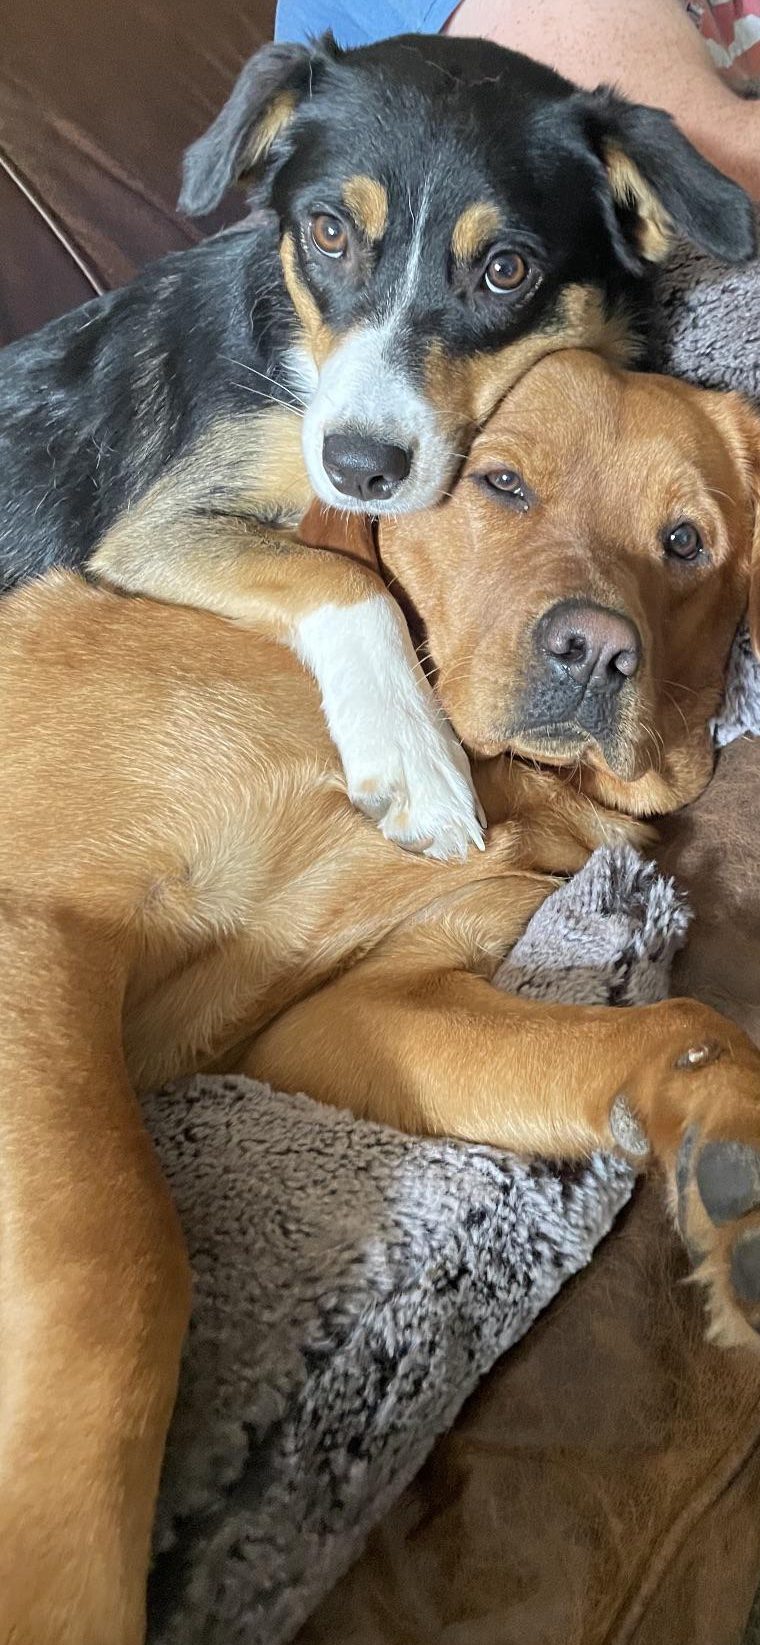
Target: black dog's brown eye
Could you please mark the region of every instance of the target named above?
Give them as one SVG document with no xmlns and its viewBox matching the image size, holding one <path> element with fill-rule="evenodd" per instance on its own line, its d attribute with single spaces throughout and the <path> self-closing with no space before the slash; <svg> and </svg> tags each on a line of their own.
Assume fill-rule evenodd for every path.
<svg viewBox="0 0 760 1645">
<path fill-rule="evenodd" d="M 310 229 L 313 242 L 317 249 L 324 255 L 335 258 L 341 258 L 346 252 L 348 245 L 348 235 L 344 226 L 338 218 L 327 213 L 319 213 L 311 219 Z"/>
<path fill-rule="evenodd" d="M 501 251 L 492 256 L 485 268 L 483 279 L 486 286 L 493 293 L 499 295 L 515 291 L 524 283 L 528 274 L 528 267 L 524 259 L 517 252 Z"/>
<path fill-rule="evenodd" d="M 703 554 L 703 545 L 701 537 L 697 529 L 691 522 L 683 521 L 673 528 L 666 531 L 663 538 L 663 543 L 667 554 L 682 561 L 695 561 Z"/>
</svg>

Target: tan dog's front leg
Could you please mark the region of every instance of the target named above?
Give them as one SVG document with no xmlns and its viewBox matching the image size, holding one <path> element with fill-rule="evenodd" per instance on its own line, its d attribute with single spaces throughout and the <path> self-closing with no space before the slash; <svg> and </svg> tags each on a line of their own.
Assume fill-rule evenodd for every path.
<svg viewBox="0 0 760 1645">
<path fill-rule="evenodd" d="M 6 906 L 0 913 L 0 1457 L 0 1645 L 140 1645 L 145 1632 L 145 1590 L 151 1530 L 166 1431 L 173 1404 L 189 1301 L 188 1269 L 175 1213 L 125 1074 L 120 1042 L 121 986 L 113 955 L 92 930 L 71 920 L 12 914 Z"/>
<path fill-rule="evenodd" d="M 243 1070 L 285 1089 L 299 1090 L 407 1130 L 454 1136 L 504 1147 L 525 1155 L 576 1158 L 597 1149 L 621 1148 L 642 1163 L 650 1153 L 664 1169 L 684 1237 L 707 1290 L 713 1333 L 721 1342 L 759 1345 L 760 1317 L 760 1054 L 739 1029 L 713 1011 L 687 999 L 626 1009 L 549 1005 L 503 994 L 484 978 L 461 970 L 415 966 L 411 950 L 423 938 L 403 938 L 282 1016 L 251 1046 Z"/>
<path fill-rule="evenodd" d="M 440 859 L 463 859 L 472 843 L 482 847 L 481 814 L 465 754 L 437 702 L 415 654 L 403 614 L 373 569 L 348 555 L 316 548 L 267 531 L 254 520 L 220 514 L 212 520 L 164 519 L 160 511 L 139 527 L 133 515 L 117 525 L 102 542 L 91 563 L 91 570 L 104 581 L 128 591 L 207 610 L 265 631 L 291 647 L 314 677 L 320 689 L 327 724 L 342 763 L 352 804 L 374 819 L 385 836 L 407 849 Z"/>
</svg>

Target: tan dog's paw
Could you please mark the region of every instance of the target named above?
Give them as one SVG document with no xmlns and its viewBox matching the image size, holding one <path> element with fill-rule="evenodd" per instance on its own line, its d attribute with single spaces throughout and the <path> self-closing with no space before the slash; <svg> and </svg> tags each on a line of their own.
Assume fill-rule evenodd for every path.
<svg viewBox="0 0 760 1645">
<path fill-rule="evenodd" d="M 759 1114 L 757 1145 L 736 1138 L 707 1136 L 695 1124 L 686 1133 L 677 1159 L 676 1172 L 678 1224 L 695 1268 L 695 1278 L 706 1287 L 711 1339 L 723 1346 L 746 1346 L 760 1352 L 760 1118 Z"/>
</svg>

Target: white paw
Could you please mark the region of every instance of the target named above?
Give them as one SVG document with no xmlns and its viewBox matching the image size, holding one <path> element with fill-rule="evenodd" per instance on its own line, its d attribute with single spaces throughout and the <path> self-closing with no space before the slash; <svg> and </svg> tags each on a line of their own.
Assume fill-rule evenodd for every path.
<svg viewBox="0 0 760 1645">
<path fill-rule="evenodd" d="M 409 719 L 395 727 L 396 736 L 373 739 L 373 746 L 366 751 L 370 763 L 364 769 L 346 773 L 350 797 L 354 805 L 377 823 L 384 837 L 404 849 L 440 860 L 463 860 L 472 845 L 483 849 L 483 826 L 485 821 L 473 786 L 467 757 L 447 721 L 431 715 L 423 726 Z"/>
<path fill-rule="evenodd" d="M 348 607 L 324 607 L 299 623 L 297 651 L 318 679 L 329 729 L 342 762 L 351 803 L 376 822 L 384 836 L 405 849 L 441 860 L 463 859 L 472 845 L 483 849 L 484 818 L 472 783 L 469 762 L 420 668 L 399 608 L 385 594 Z"/>
</svg>

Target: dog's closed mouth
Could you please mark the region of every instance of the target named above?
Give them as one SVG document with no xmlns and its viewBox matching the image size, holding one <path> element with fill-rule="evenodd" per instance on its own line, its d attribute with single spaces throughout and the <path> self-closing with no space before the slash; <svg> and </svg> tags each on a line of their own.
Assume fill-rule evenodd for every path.
<svg viewBox="0 0 760 1645">
<path fill-rule="evenodd" d="M 585 728 L 575 721 L 551 723 L 523 724 L 508 733 L 504 743 L 507 749 L 525 759 L 536 760 L 553 766 L 578 765 L 581 761 L 607 771 L 620 781 L 631 782 L 642 776 L 649 765 L 628 738 L 611 741 L 605 746 Z"/>
</svg>

